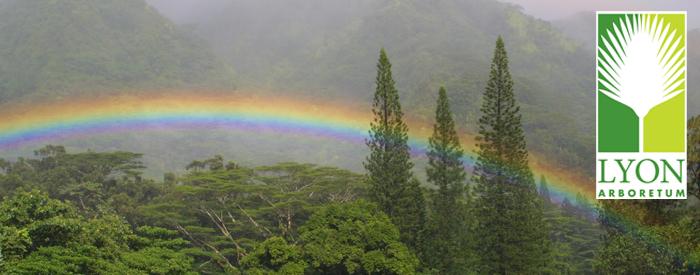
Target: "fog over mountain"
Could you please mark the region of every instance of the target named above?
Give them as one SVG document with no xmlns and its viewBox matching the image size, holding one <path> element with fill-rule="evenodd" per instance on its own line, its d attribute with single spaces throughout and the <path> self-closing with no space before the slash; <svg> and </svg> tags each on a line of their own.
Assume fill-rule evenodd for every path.
<svg viewBox="0 0 700 275">
<path fill-rule="evenodd" d="M 563 2 L 558 0 L 502 0 L 505 2 L 513 3 L 523 7 L 523 9 L 526 13 L 548 20 L 558 20 L 572 16 L 578 13 L 594 13 L 595 11 L 638 10 L 661 11 L 687 11 L 689 15 L 688 20 L 688 24 L 689 28 L 700 28 L 700 17 L 696 16 L 700 11 L 700 2 L 693 0 L 659 1 L 641 0 L 618 0 L 614 1 L 604 0 L 575 0 Z"/>
<path fill-rule="evenodd" d="M 85 92 L 154 90 L 185 88 L 234 90 L 245 95 L 298 97 L 343 100 L 369 106 L 373 90 L 377 57 L 380 48 L 387 48 L 405 109 L 413 116 L 428 121 L 432 120 L 437 89 L 443 85 L 447 88 L 460 130 L 473 133 L 496 39 L 499 35 L 504 38 L 515 83 L 515 90 L 523 112 L 523 120 L 529 148 L 566 167 L 592 172 L 590 157 L 594 149 L 594 97 L 593 50 L 587 32 L 593 28 L 592 17 L 582 13 L 574 22 L 568 18 L 550 22 L 527 14 L 518 5 L 490 0 L 222 0 L 29 1 L 4 0 L 0 6 L 0 46 L 0 80 L 0 99 L 10 103 L 30 95 L 42 99 L 63 98 Z M 230 136 L 224 131 L 201 137 L 196 133 L 166 133 L 67 141 L 75 148 L 112 149 L 116 146 L 145 153 L 151 167 L 159 167 L 159 172 L 181 168 L 192 158 L 221 153 L 232 159 L 244 154 L 254 164 L 267 164 L 282 159 L 285 154 L 259 154 L 270 147 L 279 151 L 292 141 L 269 136 L 255 146 L 238 147 L 255 139 L 239 133 Z M 363 158 L 361 145 L 342 145 L 343 156 L 326 141 L 328 151 L 315 151 L 318 141 L 296 147 L 287 158 L 319 163 L 334 159 L 333 165 L 357 169 Z M 690 110 L 695 110 L 700 98 L 691 93 Z M 697 68 L 689 61 L 691 76 Z M 691 36 L 689 47 L 696 47 L 694 40 Z M 696 58 L 691 49 L 690 58 Z"/>
</svg>

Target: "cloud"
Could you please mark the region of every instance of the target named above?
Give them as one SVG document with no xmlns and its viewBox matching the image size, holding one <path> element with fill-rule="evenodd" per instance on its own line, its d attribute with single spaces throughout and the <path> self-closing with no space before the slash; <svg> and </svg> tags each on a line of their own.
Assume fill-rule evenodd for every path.
<svg viewBox="0 0 700 275">
<path fill-rule="evenodd" d="M 667 10 L 672 11 L 688 11 L 688 23 L 689 27 L 694 28 L 700 27 L 700 17 L 694 15 L 700 14 L 700 1 L 694 0 L 677 0 L 673 1 L 655 0 L 573 0 L 569 1 L 555 0 L 500 0 L 522 6 L 525 12 L 534 16 L 547 20 L 552 20 L 564 18 L 580 12 L 603 10 L 646 10 L 663 11 Z"/>
</svg>

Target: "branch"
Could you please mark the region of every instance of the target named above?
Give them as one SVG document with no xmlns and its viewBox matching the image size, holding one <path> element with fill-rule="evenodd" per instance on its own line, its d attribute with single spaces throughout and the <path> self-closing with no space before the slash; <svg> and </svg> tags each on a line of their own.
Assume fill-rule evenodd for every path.
<svg viewBox="0 0 700 275">
<path fill-rule="evenodd" d="M 218 257 L 224 261 L 225 261 L 225 266 L 222 266 L 222 268 L 227 269 L 235 269 L 235 268 L 228 259 L 228 258 L 223 255 L 216 247 L 204 241 L 197 239 L 188 231 L 183 227 L 181 225 L 177 224 L 175 228 L 183 234 L 186 235 L 188 239 L 190 239 L 192 243 L 201 247 L 205 247 L 214 252 Z M 216 262 L 220 265 L 223 265 L 218 261 Z"/>
<path fill-rule="evenodd" d="M 241 258 L 246 255 L 243 248 L 239 244 L 232 236 L 223 219 L 222 216 L 215 213 L 210 209 L 203 208 L 199 210 L 199 211 L 207 215 L 212 220 L 222 234 L 226 237 L 233 243 L 236 248 L 237 261 L 240 261 Z"/>
<path fill-rule="evenodd" d="M 265 232 L 269 235 L 273 235 L 273 234 L 267 227 L 263 226 L 256 222 L 254 218 L 244 209 L 239 205 L 238 204 L 236 205 L 239 209 L 244 215 L 248 217 L 249 221 L 260 231 L 264 235 Z M 228 214 L 229 216 L 232 220 L 234 219 L 230 213 L 230 211 Z M 265 231 L 264 233 L 263 230 Z"/>
</svg>

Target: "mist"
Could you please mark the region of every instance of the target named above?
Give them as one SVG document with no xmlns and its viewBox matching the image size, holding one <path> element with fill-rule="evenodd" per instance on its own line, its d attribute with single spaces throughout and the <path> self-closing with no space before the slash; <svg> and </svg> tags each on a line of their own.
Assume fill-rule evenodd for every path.
<svg viewBox="0 0 700 275">
<path fill-rule="evenodd" d="M 578 13 L 598 11 L 633 10 L 666 11 L 688 11 L 688 27 L 691 29 L 696 28 L 700 28 L 700 17 L 696 16 L 700 11 L 700 2 L 693 0 L 661 1 L 639 0 L 621 0 L 617 1 L 601 0 L 581 0 L 567 1 L 553 0 L 504 0 L 504 2 L 513 3 L 523 7 L 524 12 L 541 18 L 547 20 L 560 20 L 574 15 Z"/>
</svg>

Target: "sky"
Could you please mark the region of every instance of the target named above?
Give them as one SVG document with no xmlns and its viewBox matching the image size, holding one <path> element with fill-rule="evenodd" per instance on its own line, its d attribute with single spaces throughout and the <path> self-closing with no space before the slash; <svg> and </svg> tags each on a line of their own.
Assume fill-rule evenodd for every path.
<svg viewBox="0 0 700 275">
<path fill-rule="evenodd" d="M 547 20 L 555 20 L 568 17 L 579 12 L 586 12 L 600 10 L 616 11 L 619 10 L 655 10 L 688 11 L 688 24 L 689 28 L 700 28 L 700 0 L 502 0 L 500 1 L 513 3 L 521 6 L 526 13 Z"/>
</svg>

